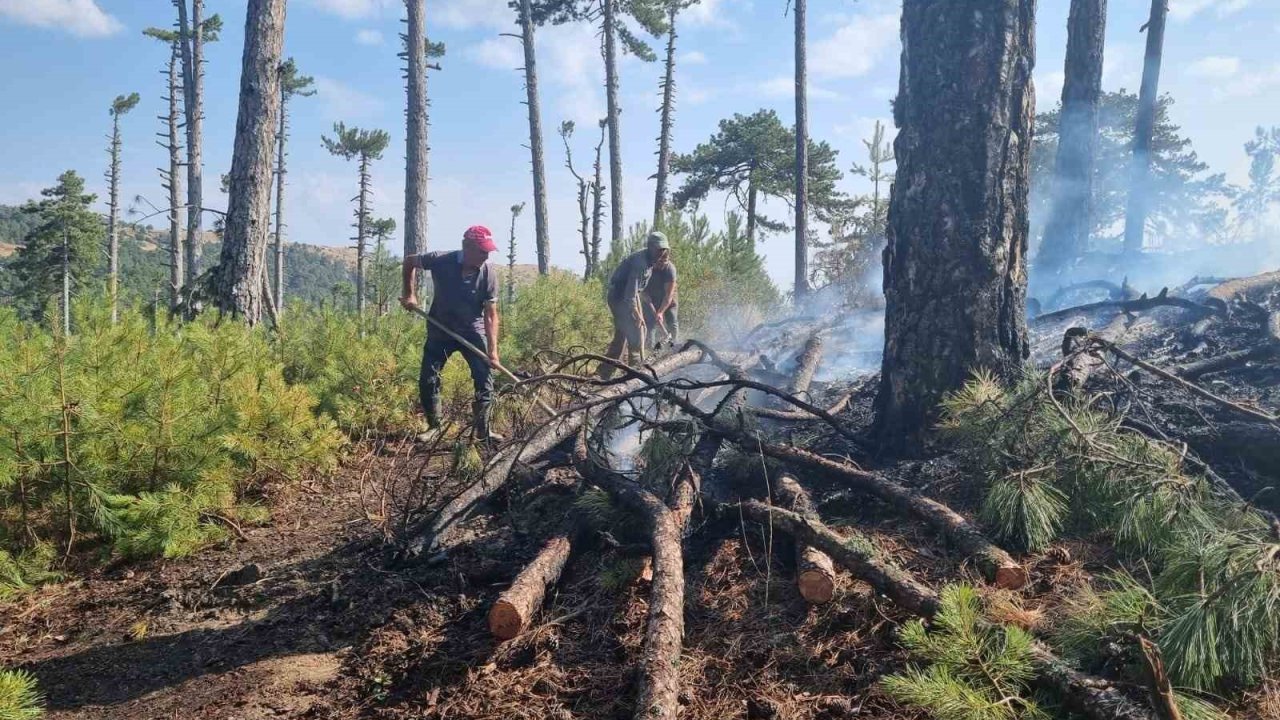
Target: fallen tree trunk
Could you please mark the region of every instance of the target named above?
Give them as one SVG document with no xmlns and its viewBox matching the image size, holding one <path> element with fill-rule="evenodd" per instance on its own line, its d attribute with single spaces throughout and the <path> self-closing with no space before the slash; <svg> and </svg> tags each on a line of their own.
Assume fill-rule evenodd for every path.
<svg viewBox="0 0 1280 720">
<path fill-rule="evenodd" d="M 864 538 L 850 540 L 839 535 L 815 518 L 806 518 L 796 513 L 751 500 L 740 504 L 743 515 L 758 522 L 766 523 L 825 552 L 856 576 L 909 612 L 930 620 L 941 608 L 938 595 L 909 572 L 877 556 L 873 546 Z M 1132 702 L 1107 681 L 1075 671 L 1040 643 L 1032 650 L 1037 679 L 1060 693 L 1072 707 L 1092 720 L 1155 720 L 1151 711 Z"/>
<path fill-rule="evenodd" d="M 1211 289 L 1207 294 L 1211 298 L 1225 302 L 1229 302 L 1252 293 L 1266 292 L 1276 288 L 1280 288 L 1280 270 L 1248 277 L 1235 279 L 1224 282 Z"/>
<path fill-rule="evenodd" d="M 560 577 L 573 549 L 573 536 L 566 533 L 551 538 L 528 565 L 519 574 L 508 589 L 502 593 L 491 607 L 488 617 L 488 624 L 492 634 L 502 640 L 509 640 L 517 636 L 531 624 L 532 619 L 541 607 L 548 589 L 554 586 Z"/>
<path fill-rule="evenodd" d="M 641 676 L 634 717 L 638 720 L 676 720 L 679 707 L 679 662 L 683 641 L 684 573 L 680 531 L 674 513 L 652 493 L 631 480 L 593 462 L 588 455 L 585 438 L 580 436 L 575 451 L 575 461 L 583 477 L 596 484 L 638 515 L 644 523 L 653 549 L 653 577 L 646 630 L 641 659 Z"/>
<path fill-rule="evenodd" d="M 589 404 L 563 411 L 561 415 L 546 422 L 522 444 L 514 444 L 495 455 L 477 482 L 463 490 L 440 509 L 417 522 L 408 532 L 403 554 L 408 559 L 439 552 L 447 531 L 505 483 L 517 462 L 535 460 L 574 435 L 582 426 L 586 415 L 610 400 L 635 391 L 644 387 L 644 380 L 633 380 L 605 386 L 597 393 Z M 701 349 L 688 349 L 662 359 L 651 366 L 652 371 L 660 376 L 697 362 L 704 355 Z"/>
<path fill-rule="evenodd" d="M 803 598 L 811 604 L 823 604 L 830 601 L 835 594 L 837 578 L 831 557 L 810 545 L 796 541 L 796 577 L 798 590 Z M 777 479 L 774 489 L 777 504 L 804 518 L 818 520 L 818 516 L 808 493 L 792 475 L 785 474 Z"/>
<path fill-rule="evenodd" d="M 787 392 L 792 395 L 801 395 L 808 392 L 816 371 L 820 364 L 824 353 L 824 336 L 816 331 L 807 341 L 798 358 L 797 368 L 787 388 Z"/>
<path fill-rule="evenodd" d="M 1127 313 L 1139 312 L 1160 307 L 1178 307 L 1189 311 L 1200 317 L 1218 314 L 1217 309 L 1188 299 L 1168 296 L 1168 288 L 1164 288 L 1156 297 L 1149 297 L 1145 294 L 1134 300 L 1115 301 L 1111 300 L 1096 302 L 1046 313 L 1035 317 L 1033 321 L 1036 324 L 1067 318 L 1080 313 L 1106 309 L 1113 309 Z"/>
<path fill-rule="evenodd" d="M 1173 372 L 1180 377 L 1190 381 L 1194 381 L 1210 374 L 1239 367 L 1251 361 L 1269 359 L 1280 353 L 1280 343 L 1229 352 L 1202 360 L 1181 365 L 1174 368 Z"/>
</svg>

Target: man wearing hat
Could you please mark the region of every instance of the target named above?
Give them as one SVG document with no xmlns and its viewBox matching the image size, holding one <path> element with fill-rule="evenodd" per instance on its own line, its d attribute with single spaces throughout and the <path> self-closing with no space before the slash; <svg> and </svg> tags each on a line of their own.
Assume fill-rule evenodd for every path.
<svg viewBox="0 0 1280 720">
<path fill-rule="evenodd" d="M 498 341 L 497 276 L 488 260 L 489 254 L 497 249 L 490 229 L 477 225 L 465 230 L 461 250 L 424 253 L 406 257 L 403 264 L 401 305 L 409 310 L 417 309 L 416 274 L 419 269 L 431 272 L 434 291 L 428 315 L 485 353 L 487 358 L 477 356 L 448 334 L 429 324 L 419 379 L 420 400 L 432 435 L 440 428 L 440 372 L 453 352 L 460 352 L 468 364 L 474 385 L 473 432 L 478 439 L 490 439 L 489 412 L 493 388 L 492 367 L 499 365 Z"/>
<path fill-rule="evenodd" d="M 648 235 L 645 248 L 627 257 L 615 270 L 609 279 L 607 298 L 613 321 L 614 337 L 605 355 L 616 360 L 621 360 L 625 350 L 629 366 L 643 364 L 645 357 L 646 314 L 662 328 L 663 314 L 656 312 L 653 302 L 646 290 L 655 266 L 670 264 L 670 244 L 663 233 L 655 231 Z M 600 375 L 606 378 L 612 375 L 614 367 L 606 364 L 601 366 Z"/>
</svg>

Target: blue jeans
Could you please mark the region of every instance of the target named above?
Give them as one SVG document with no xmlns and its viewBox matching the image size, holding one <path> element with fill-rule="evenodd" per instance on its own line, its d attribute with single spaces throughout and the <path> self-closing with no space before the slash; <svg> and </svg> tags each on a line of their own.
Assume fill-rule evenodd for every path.
<svg viewBox="0 0 1280 720">
<path fill-rule="evenodd" d="M 425 343 L 419 381 L 419 394 L 423 409 L 430 423 L 434 424 L 439 421 L 440 405 L 441 370 L 454 352 L 462 353 L 469 367 L 475 391 L 475 405 L 486 409 L 492 398 L 493 381 L 491 368 L 485 359 L 466 349 L 457 341 L 443 333 L 430 330 Z M 458 332 L 464 338 L 482 351 L 487 351 L 486 339 L 477 332 Z"/>
</svg>

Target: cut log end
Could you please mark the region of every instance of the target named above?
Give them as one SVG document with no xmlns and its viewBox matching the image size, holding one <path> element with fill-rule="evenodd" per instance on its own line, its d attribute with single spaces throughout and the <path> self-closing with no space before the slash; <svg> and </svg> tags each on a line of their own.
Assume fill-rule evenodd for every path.
<svg viewBox="0 0 1280 720">
<path fill-rule="evenodd" d="M 1018 590 L 1024 587 L 1028 583 L 1029 579 L 1026 569 L 1020 565 L 1015 564 L 997 567 L 994 574 L 994 583 L 998 588 L 1012 590 Z"/>
<path fill-rule="evenodd" d="M 797 580 L 798 589 L 802 597 L 810 604 L 819 605 L 827 603 L 833 599 L 836 587 L 834 574 L 818 569 L 810 569 L 801 572 Z"/>
<path fill-rule="evenodd" d="M 488 618 L 489 627 L 491 634 L 500 640 L 509 640 L 518 636 L 528 624 L 528 618 L 524 617 L 517 606 L 509 601 L 500 599 L 491 607 Z"/>
</svg>

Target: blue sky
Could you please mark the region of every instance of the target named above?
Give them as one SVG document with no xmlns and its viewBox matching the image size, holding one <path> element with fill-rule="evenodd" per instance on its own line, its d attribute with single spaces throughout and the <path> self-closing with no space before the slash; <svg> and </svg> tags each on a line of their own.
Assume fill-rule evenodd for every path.
<svg viewBox="0 0 1280 720">
<path fill-rule="evenodd" d="M 139 91 L 143 103 L 124 119 L 124 197 L 141 195 L 158 204 L 162 195 L 156 170 L 167 162 L 153 135 L 160 130 L 166 47 L 141 35 L 142 27 L 172 23 L 170 3 L 132 0 L 0 0 L 0 152 L 0 203 L 16 203 L 33 196 L 65 169 L 74 168 L 103 196 L 108 106 L 115 95 Z M 355 192 L 355 167 L 323 150 L 319 138 L 336 121 L 389 130 L 393 145 L 374 169 L 376 213 L 401 220 L 403 187 L 403 89 L 397 56 L 401 0 L 289 0 L 285 53 L 317 79 L 318 95 L 293 102 L 290 189 L 287 203 L 290 239 L 325 245 L 349 245 L 350 199 Z M 428 35 L 448 45 L 443 71 L 431 73 L 430 246 L 453 247 L 465 226 L 484 222 L 505 239 L 511 205 L 530 198 L 526 123 L 518 41 L 498 35 L 514 28 L 506 0 L 428 0 Z M 1234 182 L 1244 182 L 1248 165 L 1241 146 L 1259 124 L 1280 124 L 1280 2 L 1272 0 L 1172 0 L 1161 89 L 1176 98 L 1175 116 L 1203 158 Z M 722 117 L 770 106 L 791 123 L 792 24 L 780 0 L 704 0 L 681 17 L 675 148 L 685 152 L 710 135 Z M 892 0 L 810 1 L 810 133 L 838 148 L 843 168 L 864 156 L 861 143 L 877 118 L 887 122 L 898 75 L 897 1 Z M 540 30 L 538 46 L 550 196 L 553 263 L 579 269 L 573 182 L 555 129 L 564 118 L 577 121 L 576 162 L 586 167 L 604 105 L 598 43 L 590 27 L 571 25 Z M 222 39 L 207 50 L 206 193 L 222 204 L 215 179 L 229 167 L 235 120 L 245 4 L 237 0 L 207 0 L 208 11 L 221 13 L 227 24 Z M 660 65 L 627 58 L 622 67 L 625 203 L 628 224 L 651 215 Z M 1111 0 L 1104 87 L 1136 89 L 1141 71 L 1146 0 Z M 1060 92 L 1068 0 L 1040 0 L 1038 14 L 1037 105 L 1051 107 Z M 786 286 L 793 270 L 789 236 L 779 234 L 760 243 L 771 274 Z M 531 215 L 525 212 L 517 228 L 521 262 L 533 262 Z M 860 178 L 845 178 L 850 193 L 865 190 Z M 722 198 L 703 206 L 714 217 L 724 208 Z"/>
</svg>

